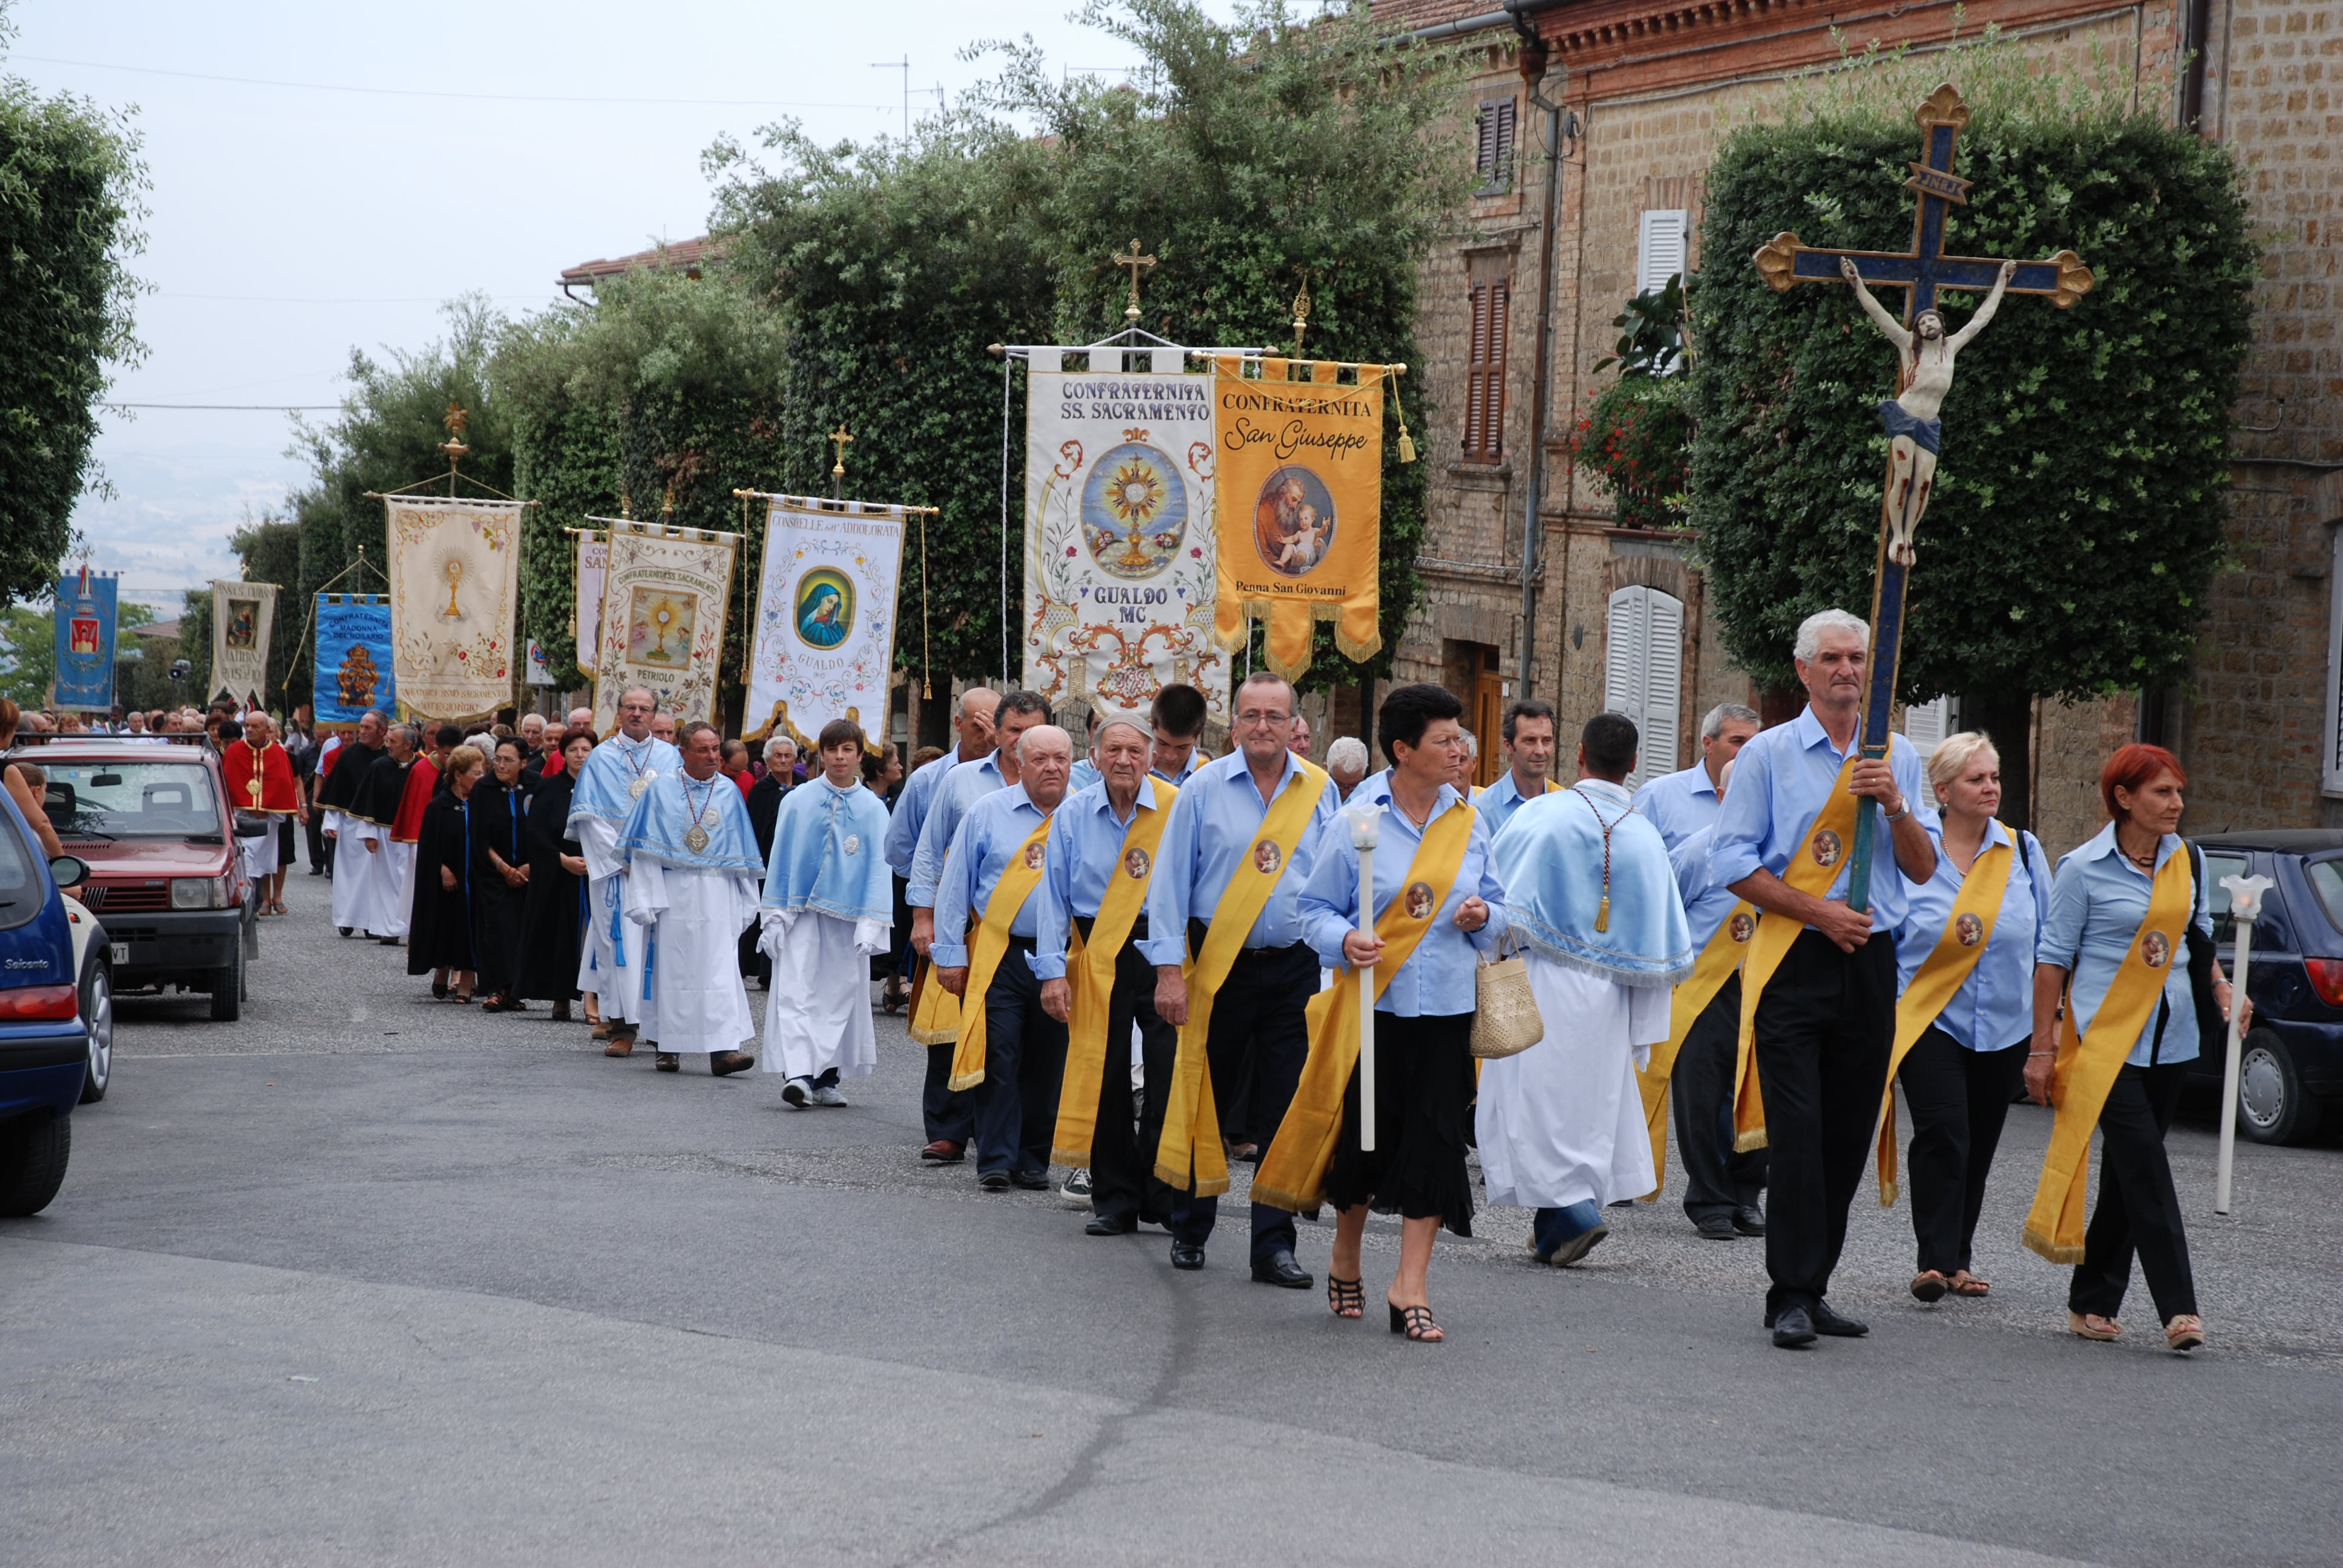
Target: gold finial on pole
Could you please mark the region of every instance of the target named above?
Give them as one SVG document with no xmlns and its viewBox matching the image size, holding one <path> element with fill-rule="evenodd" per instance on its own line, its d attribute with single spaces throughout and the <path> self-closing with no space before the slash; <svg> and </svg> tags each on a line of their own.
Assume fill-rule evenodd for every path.
<svg viewBox="0 0 2343 1568">
<path fill-rule="evenodd" d="M 632 520 L 630 490 L 622 483 L 619 498 L 619 515 L 622 519 Z"/>
<path fill-rule="evenodd" d="M 1303 336 L 1307 327 L 1312 306 L 1306 275 L 1293 302 L 1293 316 L 1292 323 L 1294 334 L 1292 357 L 1299 361 L 1303 356 Z"/>
<path fill-rule="evenodd" d="M 833 499 L 840 498 L 842 495 L 842 480 L 844 473 L 843 457 L 845 447 L 856 438 L 841 425 L 826 437 L 833 444 L 836 455 L 831 475 L 833 481 Z"/>
<path fill-rule="evenodd" d="M 1128 299 L 1124 313 L 1127 321 L 1135 324 L 1141 316 L 1139 276 L 1142 268 L 1152 268 L 1158 259 L 1151 255 L 1141 255 L 1141 242 L 1135 237 L 1130 243 L 1128 253 L 1110 253 L 1110 265 L 1129 269 L 1130 276 Z"/>
<path fill-rule="evenodd" d="M 455 496 L 457 473 L 460 459 L 471 449 L 463 439 L 468 416 L 459 404 L 451 400 L 442 422 L 449 432 L 449 439 L 437 446 L 450 462 L 449 490 L 451 498 Z"/>
<path fill-rule="evenodd" d="M 670 524 L 675 502 L 675 490 L 673 483 L 669 480 L 664 487 L 661 509 L 661 520 L 663 524 Z"/>
</svg>

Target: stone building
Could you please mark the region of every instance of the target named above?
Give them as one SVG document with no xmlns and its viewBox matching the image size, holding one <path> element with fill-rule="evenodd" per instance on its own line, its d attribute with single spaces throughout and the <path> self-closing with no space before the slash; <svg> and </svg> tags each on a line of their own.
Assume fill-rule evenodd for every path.
<svg viewBox="0 0 2343 1568">
<path fill-rule="evenodd" d="M 1495 776 L 1496 717 L 1520 680 L 1526 641 L 1532 689 L 1557 705 L 1565 734 L 1605 706 L 1630 712 L 1646 730 L 1645 769 L 1690 765 L 1699 716 L 1721 700 L 1794 711 L 1730 664 L 1683 537 L 1616 527 L 1607 497 L 1572 467 L 1565 442 L 1604 379 L 1589 369 L 1616 335 L 1610 323 L 1636 292 L 1699 265 L 1702 178 L 1732 116 L 1759 106 L 1786 75 L 1870 43 L 1941 45 L 1954 23 L 1950 0 L 1846 10 L 1800 0 L 1516 0 L 1520 20 L 1479 0 L 1379 0 L 1374 15 L 1390 30 L 1457 38 L 1482 50 L 1461 111 L 1473 117 L 1480 182 L 1462 238 L 1428 262 L 1419 338 L 1432 416 L 1423 449 L 1434 465 L 1423 600 L 1396 654 L 1394 678 L 1442 681 L 1463 698 L 1483 739 L 1484 777 Z M 2183 686 L 2081 705 L 2036 704 L 2033 824 L 2056 851 L 2097 829 L 2097 766 L 2112 746 L 2138 736 L 2171 744 L 2193 772 L 2189 829 L 2343 822 L 2343 614 L 2338 614 L 2338 523 L 2343 522 L 2343 366 L 2336 337 L 2334 227 L 2343 190 L 2343 105 L 2330 74 L 2343 70 L 2343 7 L 2335 0 L 1970 0 L 1959 9 L 1965 35 L 1993 23 L 2042 58 L 2082 61 L 2095 50 L 2133 66 L 2144 101 L 2236 146 L 2269 251 L 2237 429 L 2229 532 L 2234 567 L 2215 581 L 2195 669 Z M 1533 430 L 1548 116 L 1534 105 L 1521 65 L 1530 31 L 1549 55 L 1544 95 L 1567 111 L 1553 245 L 1547 418 Z M 1525 528 L 1533 443 L 1543 444 L 1544 480 L 1533 538 Z M 1535 566 L 1524 595 L 1524 537 Z"/>
</svg>

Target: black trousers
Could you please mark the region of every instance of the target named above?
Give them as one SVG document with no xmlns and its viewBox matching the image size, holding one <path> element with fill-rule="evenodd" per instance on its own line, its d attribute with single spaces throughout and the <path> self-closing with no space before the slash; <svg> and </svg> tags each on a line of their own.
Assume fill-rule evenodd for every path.
<svg viewBox="0 0 2343 1568">
<path fill-rule="evenodd" d="M 2161 1322 L 2198 1312 L 2183 1221 L 2164 1142 L 2188 1069 L 2184 1063 L 2121 1068 L 2100 1114 L 2101 1167 L 2098 1196 L 2085 1234 L 2085 1259 L 2074 1271 L 2069 1292 L 2069 1311 L 2115 1317 L 2127 1292 L 2135 1251 Z"/>
<path fill-rule="evenodd" d="M 1767 985 L 1755 1017 L 1754 1046 L 1770 1142 L 1767 1314 L 1821 1302 L 1844 1244 L 1848 1211 L 1869 1158 L 1892 1045 L 1896 984 L 1896 945 L 1892 937 L 1876 931 L 1852 953 L 1844 953 L 1820 931 L 1807 929 L 1799 935 Z"/>
<path fill-rule="evenodd" d="M 1733 1147 L 1733 1089 L 1737 1062 L 1741 988 L 1737 973 L 1728 979 L 1689 1030 L 1670 1074 L 1669 1088 L 1678 1161 L 1685 1174 L 1684 1213 L 1696 1221 L 1710 1213 L 1730 1216 L 1739 1210 L 1758 1208 L 1766 1181 L 1769 1152 L 1764 1149 L 1737 1153 Z"/>
<path fill-rule="evenodd" d="M 927 1046 L 927 1060 L 922 1096 L 923 1128 L 928 1142 L 948 1141 L 960 1145 L 964 1151 L 974 1136 L 974 1105 L 969 1091 L 953 1091 L 949 1087 L 956 1045 L 950 1042 Z M 921 970 L 931 970 L 931 960 L 920 957 L 917 964 Z M 936 983 L 930 972 L 927 983 Z"/>
<path fill-rule="evenodd" d="M 330 872 L 335 841 L 323 838 L 324 811 L 313 805 L 309 819 L 304 829 L 307 849 L 307 859 L 313 873 Z"/>
<path fill-rule="evenodd" d="M 1216 994 L 1207 1037 L 1207 1058 L 1216 1107 L 1244 1105 L 1248 1127 L 1261 1131 L 1253 1141 L 1265 1146 L 1281 1124 L 1296 1088 L 1308 1049 L 1305 1009 L 1319 984 L 1319 959 L 1305 942 L 1286 947 L 1242 950 Z M 1294 1248 L 1295 1218 L 1286 1211 L 1252 1203 L 1251 1260 L 1256 1263 Z M 1218 1198 L 1183 1195 L 1169 1226 L 1177 1241 L 1201 1246 L 1217 1224 Z M 1221 1129 L 1198 1129 L 1200 1136 L 1236 1136 L 1241 1131 L 1223 1111 Z M 1191 953 L 1202 950 L 1206 922 L 1191 921 Z"/>
<path fill-rule="evenodd" d="M 1898 1074 L 1913 1125 L 1906 1161 L 1919 1270 L 1950 1274 L 1971 1266 L 1973 1236 L 1980 1215 L 1985 1187 L 2008 1109 L 2022 1083 L 2027 1040 L 1993 1050 L 1969 1050 L 1938 1028 L 1930 1027 L 1906 1053 Z"/>
<path fill-rule="evenodd" d="M 1066 1025 L 1050 1017 L 1041 1005 L 1040 982 L 1028 961 L 1033 948 L 1030 940 L 1012 939 L 981 1000 L 987 1020 L 985 1080 L 972 1091 L 980 1174 L 1017 1171 L 1040 1173 L 1048 1171 L 1067 1040 Z"/>
<path fill-rule="evenodd" d="M 1162 1020 L 1154 1007 L 1155 970 L 1137 949 L 1147 930 L 1142 917 L 1118 954 L 1106 1027 L 1105 1055 L 1091 1159 L 1093 1213 L 1131 1221 L 1167 1223 L 1177 1200 L 1172 1189 L 1152 1174 L 1177 1049 L 1177 1030 Z M 1134 1022 L 1141 1032 L 1145 1089 L 1135 1130 L 1128 1070 L 1129 1042 Z M 1087 940 L 1091 920 L 1079 916 L 1076 920 Z"/>
</svg>

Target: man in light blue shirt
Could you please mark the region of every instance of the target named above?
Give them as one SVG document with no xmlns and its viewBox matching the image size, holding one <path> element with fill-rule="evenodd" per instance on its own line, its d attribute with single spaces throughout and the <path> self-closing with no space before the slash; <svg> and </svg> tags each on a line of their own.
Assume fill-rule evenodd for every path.
<svg viewBox="0 0 2343 1568">
<path fill-rule="evenodd" d="M 1634 809 L 1657 827 L 1671 851 L 1695 831 L 1715 824 L 1723 799 L 1723 770 L 1762 727 L 1758 713 L 1742 704 L 1720 704 L 1704 716 L 1699 735 L 1703 759 L 1689 768 L 1646 780 L 1634 794 Z"/>
<path fill-rule="evenodd" d="M 1681 1041 L 1668 1082 L 1679 1160 L 1686 1177 L 1683 1209 L 1702 1238 L 1723 1241 L 1766 1234 L 1761 1201 L 1767 1173 L 1767 1151 L 1735 1151 L 1732 1111 L 1741 1004 L 1740 979 L 1736 970 L 1713 996 Z M 1709 875 L 1713 824 L 1699 829 L 1671 849 L 1670 859 L 1690 925 L 1693 951 L 1701 955 L 1741 901 L 1732 890 Z M 1725 939 L 1745 948 L 1755 924 L 1746 917 Z M 1730 786 L 1735 764 L 1728 759 L 1717 781 L 1720 799 Z"/>
<path fill-rule="evenodd" d="M 974 687 L 962 693 L 951 723 L 958 739 L 954 749 L 914 771 L 906 780 L 895 806 L 884 848 L 884 857 L 899 880 L 909 880 L 923 823 L 943 779 L 958 763 L 977 761 L 995 749 L 992 723 L 1000 695 L 987 688 Z"/>
<path fill-rule="evenodd" d="M 1303 940 L 1298 898 L 1315 863 L 1319 831 L 1336 811 L 1337 799 L 1331 779 L 1288 750 L 1295 699 L 1290 684 L 1266 672 L 1249 678 L 1236 692 L 1235 751 L 1196 769 L 1180 793 L 1161 844 L 1148 900 L 1149 939 L 1140 949 L 1157 970 L 1156 1009 L 1175 1028 L 1187 1022 L 1190 999 L 1182 966 L 1192 951 L 1201 951 L 1207 926 L 1239 864 L 1268 859 L 1260 830 L 1272 801 L 1289 788 L 1316 789 L 1311 819 L 1291 854 L 1275 864 L 1276 882 L 1213 999 L 1205 1049 L 1222 1128 L 1197 1128 L 1199 1138 L 1219 1134 L 1232 1146 L 1264 1147 L 1284 1117 L 1309 1049 L 1303 1009 L 1319 986 L 1319 960 Z M 1256 1282 L 1307 1290 L 1313 1282 L 1293 1261 L 1294 1221 L 1290 1212 L 1253 1204 L 1252 1273 Z M 1173 1267 L 1200 1270 L 1217 1214 L 1217 1198 L 1192 1194 L 1172 1218 Z"/>
<path fill-rule="evenodd" d="M 1152 736 L 1150 772 L 1178 787 L 1185 784 L 1197 768 L 1211 759 L 1199 756 L 1198 744 L 1208 718 L 1208 704 L 1203 693 L 1192 685 L 1172 682 L 1161 688 L 1151 707 L 1150 720 Z"/>
<path fill-rule="evenodd" d="M 1499 779 L 1472 796 L 1472 801 L 1493 840 L 1521 805 L 1560 788 L 1551 779 L 1557 734 L 1554 709 L 1542 699 L 1528 699 L 1514 701 L 1503 715 L 1500 731 L 1508 767 Z"/>
<path fill-rule="evenodd" d="M 973 1090 L 980 1189 L 1045 1189 L 1066 1039 L 1065 1024 L 1044 1009 L 1033 960 L 1041 895 L 1038 884 L 1022 899 L 1009 925 L 1010 942 L 981 996 L 966 995 L 974 937 L 970 922 L 983 919 L 1001 877 L 1061 804 L 1071 763 L 1071 738 L 1054 725 L 1044 723 L 1021 729 L 1017 741 L 1019 780 L 978 800 L 955 832 L 936 892 L 937 937 L 930 947 L 938 982 L 962 1000 L 963 1014 L 981 1007 L 985 1020 L 985 1080 Z"/>
<path fill-rule="evenodd" d="M 1773 920 L 1796 920 L 1804 928 L 1771 977 L 1755 1012 L 1755 1060 L 1765 1108 L 1770 1151 L 1766 1322 L 1779 1348 L 1804 1347 L 1819 1333 L 1855 1338 L 1868 1330 L 1830 1309 L 1824 1299 L 1845 1238 L 1847 1211 L 1867 1162 L 1895 1030 L 1896 930 L 1906 914 L 1906 878 L 1926 879 L 1936 856 L 1920 809 L 1921 779 L 1916 755 L 1903 736 L 1891 736 L 1889 757 L 1855 760 L 1847 788 L 1877 808 L 1866 914 L 1845 902 L 1850 844 L 1807 838 L 1857 747 L 1870 628 L 1850 613 L 1831 608 L 1809 617 L 1797 630 L 1794 664 L 1811 702 L 1795 720 L 1753 737 L 1738 752 L 1734 787 L 1720 813 L 1710 851 L 1710 875 Z M 1782 879 L 1795 856 L 1809 853 L 1834 873 L 1824 898 L 1799 891 Z"/>
</svg>

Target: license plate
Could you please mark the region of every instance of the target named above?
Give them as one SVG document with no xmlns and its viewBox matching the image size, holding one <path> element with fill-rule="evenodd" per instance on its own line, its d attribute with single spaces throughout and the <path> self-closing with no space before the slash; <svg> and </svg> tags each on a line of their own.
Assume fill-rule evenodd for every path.
<svg viewBox="0 0 2343 1568">
<path fill-rule="evenodd" d="M 117 942 L 109 944 L 111 963 L 119 966 L 128 965 L 129 960 L 129 944 Z"/>
</svg>

